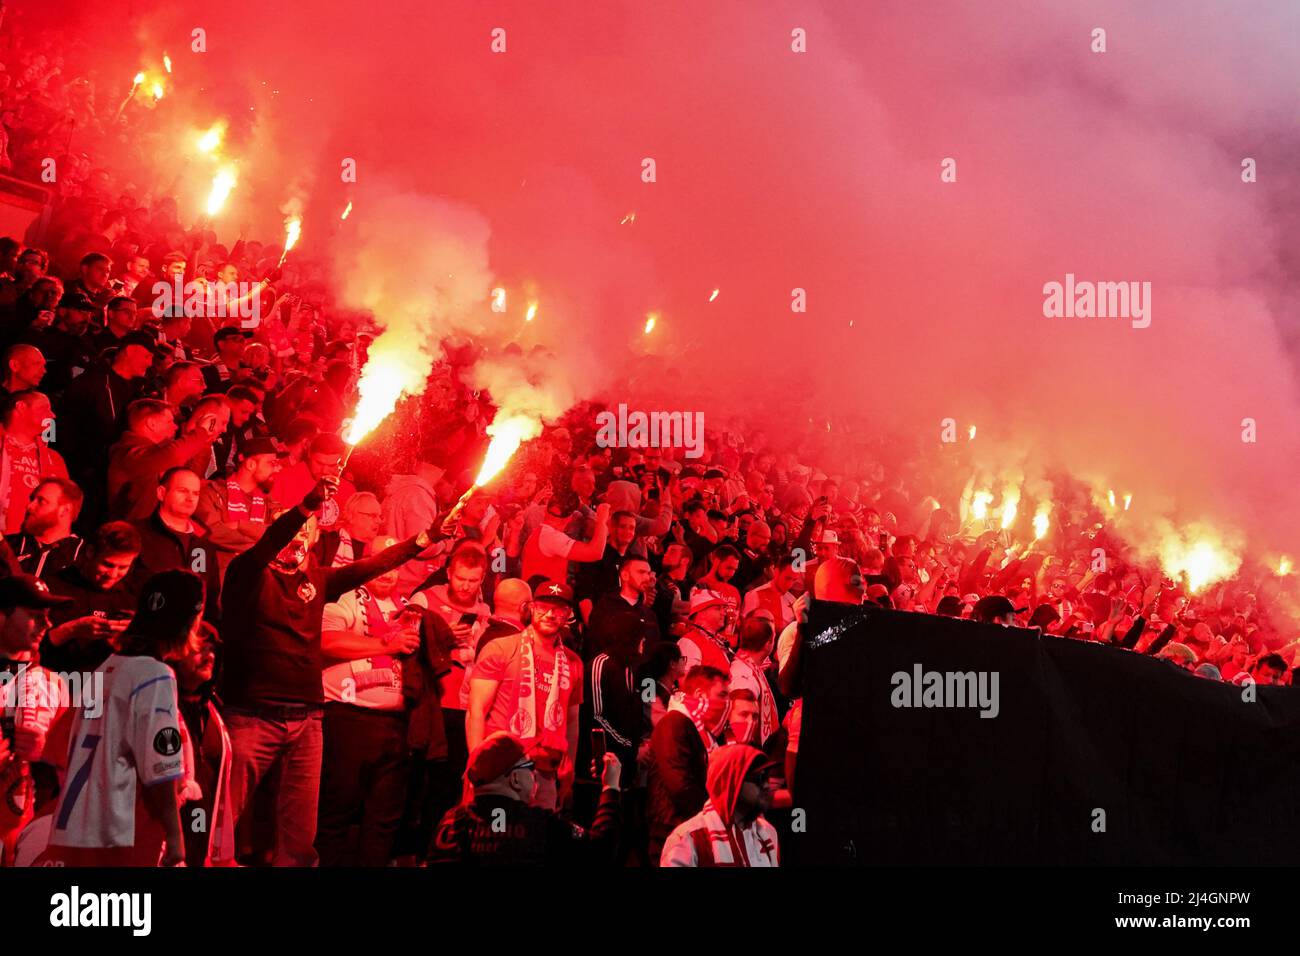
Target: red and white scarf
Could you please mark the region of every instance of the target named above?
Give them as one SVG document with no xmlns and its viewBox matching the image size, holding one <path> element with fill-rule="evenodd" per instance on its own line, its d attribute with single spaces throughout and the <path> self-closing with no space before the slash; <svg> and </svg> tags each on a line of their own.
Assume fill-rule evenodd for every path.
<svg viewBox="0 0 1300 956">
<path fill-rule="evenodd" d="M 689 698 L 679 690 L 671 696 L 667 712 L 676 712 L 688 717 L 701 736 L 707 752 L 711 752 L 719 745 L 712 731 L 704 726 L 703 719 L 709 705 L 709 698 L 698 695 L 693 695 Z"/>
<path fill-rule="evenodd" d="M 775 699 L 763 670 L 745 656 L 739 654 L 733 662 L 733 667 L 738 663 L 752 671 L 752 678 L 759 688 L 760 746 L 778 729 L 779 721 Z"/>
<path fill-rule="evenodd" d="M 551 684 L 544 706 L 542 724 L 539 732 L 536 716 L 537 690 L 537 666 L 533 646 L 534 633 L 530 627 L 519 639 L 520 652 L 518 704 L 509 726 L 510 732 L 526 743 L 538 737 L 543 748 L 561 753 L 567 752 L 566 715 L 560 692 L 569 690 L 571 680 L 568 662 L 563 645 L 557 641 Z"/>
<path fill-rule="evenodd" d="M 236 480 L 232 478 L 227 481 L 227 500 L 225 510 L 225 520 L 229 522 L 246 521 L 265 523 L 266 517 L 266 501 L 263 495 L 255 493 L 250 497 L 245 493 Z"/>
</svg>

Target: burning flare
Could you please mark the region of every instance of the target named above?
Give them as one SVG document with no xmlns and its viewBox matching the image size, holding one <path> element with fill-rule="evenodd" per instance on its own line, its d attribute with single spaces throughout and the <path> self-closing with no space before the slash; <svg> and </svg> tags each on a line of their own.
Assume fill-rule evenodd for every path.
<svg viewBox="0 0 1300 956">
<path fill-rule="evenodd" d="M 1018 504 L 1021 494 L 1019 488 L 1012 485 L 1006 485 L 1003 492 L 1003 501 L 1000 526 L 1003 530 L 1011 528 L 1017 518 Z"/>
<path fill-rule="evenodd" d="M 172 62 L 170 56 L 164 53 L 163 60 L 164 66 L 168 74 L 172 74 Z"/>
<path fill-rule="evenodd" d="M 156 101 L 161 100 L 164 96 L 164 90 L 163 86 L 160 82 L 154 81 L 151 87 L 151 91 Z"/>
<path fill-rule="evenodd" d="M 524 321 L 531 322 L 535 318 L 538 308 L 538 304 L 535 302 L 529 304 Z"/>
<path fill-rule="evenodd" d="M 982 521 L 986 519 L 988 514 L 988 507 L 993 500 L 993 494 L 989 491 L 982 490 L 974 493 L 971 502 L 971 513 L 975 519 Z"/>
<path fill-rule="evenodd" d="M 1178 532 L 1167 535 L 1160 549 L 1160 563 L 1165 573 L 1173 579 L 1184 575 L 1189 590 L 1195 593 L 1205 586 L 1227 579 L 1236 573 L 1241 563 L 1241 557 L 1233 551 L 1214 533 L 1204 528 L 1192 528 L 1184 538 Z"/>
<path fill-rule="evenodd" d="M 968 434 L 968 440 L 974 440 L 976 436 L 977 430 L 976 426 L 973 424 L 969 427 Z"/>
<path fill-rule="evenodd" d="M 644 334 L 650 334 L 656 326 L 658 316 L 657 313 L 649 313 L 644 326 Z"/>
<path fill-rule="evenodd" d="M 225 121 L 218 121 L 199 137 L 197 147 L 200 153 L 207 154 L 212 154 L 219 148 L 223 141 L 226 128 Z"/>
<path fill-rule="evenodd" d="M 498 312 L 504 312 L 506 308 L 507 298 L 506 290 L 502 287 L 497 287 L 492 290 L 492 310 Z"/>
<path fill-rule="evenodd" d="M 1280 577 L 1284 577 L 1290 575 L 1293 570 L 1293 563 L 1290 557 L 1286 556 L 1281 556 L 1278 563 L 1276 574 Z"/>
<path fill-rule="evenodd" d="M 286 232 L 286 237 L 282 254 L 279 261 L 279 265 L 282 266 L 286 260 L 288 254 L 296 245 L 300 237 L 302 228 L 302 219 L 298 216 L 291 216 L 285 220 Z"/>
<path fill-rule="evenodd" d="M 712 292 L 712 293 L 708 301 L 712 302 L 718 297 L 720 290 L 716 287 Z"/>
<path fill-rule="evenodd" d="M 1050 516 L 1051 507 L 1050 503 L 1044 503 L 1039 505 L 1033 518 L 1034 538 L 1035 541 L 1045 536 L 1050 526 Z"/>
<path fill-rule="evenodd" d="M 340 221 L 345 221 L 350 214 L 353 208 L 353 204 L 350 200 L 347 204 L 340 217 Z"/>
<path fill-rule="evenodd" d="M 206 213 L 208 217 L 213 217 L 221 211 L 237 182 L 236 168 L 232 166 L 225 166 L 218 170 L 214 177 L 213 182 L 206 205 Z"/>
<path fill-rule="evenodd" d="M 522 415 L 511 415 L 503 419 L 494 420 L 486 429 L 491 439 L 484 461 L 474 483 L 476 487 L 481 487 L 491 480 L 504 468 L 523 441 L 536 437 L 541 431 L 541 422 L 537 419 Z"/>
</svg>

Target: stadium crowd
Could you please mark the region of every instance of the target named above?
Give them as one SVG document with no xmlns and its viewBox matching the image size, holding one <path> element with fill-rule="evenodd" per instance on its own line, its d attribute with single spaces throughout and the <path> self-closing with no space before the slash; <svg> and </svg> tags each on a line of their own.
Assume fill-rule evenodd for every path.
<svg viewBox="0 0 1300 956">
<path fill-rule="evenodd" d="M 38 235 L 0 239 L 0 514 L 5 522 L 0 585 L 0 665 L 6 694 L 0 748 L 0 860 L 6 865 L 347 865 L 530 864 L 579 860 L 598 865 L 776 866 L 797 768 L 801 719 L 799 660 L 809 597 L 1025 627 L 1159 657 L 1206 680 L 1290 683 L 1294 653 L 1283 621 L 1242 577 L 1192 591 L 1128 548 L 1084 486 L 1058 480 L 1051 532 L 959 515 L 969 464 L 953 451 L 870 438 L 853 460 L 811 457 L 796 440 L 737 425 L 711 430 L 698 459 L 671 448 L 601 446 L 594 403 L 578 406 L 524 446 L 496 481 L 472 488 L 494 405 L 457 374 L 469 358 L 450 350 L 419 400 L 406 403 L 377 443 L 397 450 L 378 464 L 340 439 L 375 330 L 367 319 L 333 310 L 320 269 L 249 238 L 224 246 L 208 228 L 184 228 L 174 199 L 137 190 L 76 154 L 54 216 Z M 0 167 L 31 179 L 65 121 L 96 128 L 93 88 L 38 48 L 14 57 L 0 79 Z M 160 302 L 156 281 L 244 282 L 257 291 L 256 322 Z"/>
</svg>

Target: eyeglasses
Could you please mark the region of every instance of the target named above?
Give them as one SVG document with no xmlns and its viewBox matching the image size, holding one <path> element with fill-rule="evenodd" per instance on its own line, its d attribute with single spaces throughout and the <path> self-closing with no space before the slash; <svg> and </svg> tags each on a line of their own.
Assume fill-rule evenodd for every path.
<svg viewBox="0 0 1300 956">
<path fill-rule="evenodd" d="M 560 619 L 567 622 L 573 620 L 573 615 L 571 609 L 564 606 L 554 605 L 538 604 L 534 606 L 533 615 L 536 617 L 551 617 Z"/>
<path fill-rule="evenodd" d="M 510 768 L 510 772 L 518 770 L 524 770 L 533 771 L 535 768 L 535 762 L 531 760 L 526 760 Z"/>
</svg>

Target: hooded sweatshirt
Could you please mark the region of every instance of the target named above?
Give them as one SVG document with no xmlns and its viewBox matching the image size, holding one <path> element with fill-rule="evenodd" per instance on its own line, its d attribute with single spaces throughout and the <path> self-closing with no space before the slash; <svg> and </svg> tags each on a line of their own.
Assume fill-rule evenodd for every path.
<svg viewBox="0 0 1300 956">
<path fill-rule="evenodd" d="M 735 818 L 735 809 L 744 780 L 753 767 L 766 759 L 761 750 L 744 744 L 732 744 L 715 749 L 709 758 L 706 786 L 709 797 L 702 810 L 676 827 L 665 842 L 659 864 L 664 867 L 774 867 L 779 865 L 777 831 L 761 814 L 744 825 Z"/>
<path fill-rule="evenodd" d="M 439 513 L 434 487 L 422 477 L 415 475 L 396 475 L 389 481 L 382 508 L 385 534 L 399 540 L 414 536 L 431 527 Z M 420 556 L 404 565 L 399 575 L 397 593 L 404 596 L 409 595 L 424 582 L 435 568 L 427 556 Z"/>
</svg>

